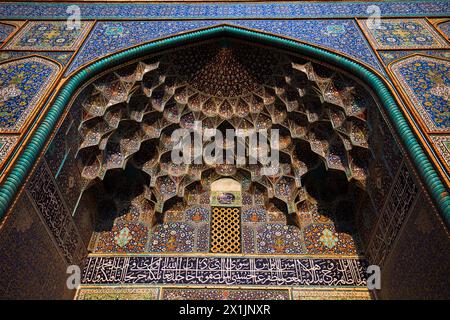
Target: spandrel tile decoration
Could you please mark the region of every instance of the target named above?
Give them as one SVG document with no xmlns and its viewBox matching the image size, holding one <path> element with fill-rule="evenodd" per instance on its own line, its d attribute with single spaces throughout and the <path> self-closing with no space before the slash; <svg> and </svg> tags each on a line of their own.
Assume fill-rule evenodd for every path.
<svg viewBox="0 0 450 320">
<path fill-rule="evenodd" d="M 168 1 L 0 2 L 0 299 L 152 300 L 334 300 L 449 299 L 450 153 L 450 1 L 400 1 L 176 2 Z M 80 270 L 76 287 L 68 286 L 70 270 Z"/>
</svg>

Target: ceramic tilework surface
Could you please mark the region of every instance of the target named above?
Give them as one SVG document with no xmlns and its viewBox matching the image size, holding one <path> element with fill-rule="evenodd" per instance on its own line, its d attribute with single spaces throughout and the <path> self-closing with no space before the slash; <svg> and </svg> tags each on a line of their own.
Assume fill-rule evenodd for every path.
<svg viewBox="0 0 450 320">
<path fill-rule="evenodd" d="M 37 57 L 31 57 L 4 63 L 0 67 L 0 130 L 5 131 L 11 131 L 15 132 L 20 131 L 26 121 L 36 108 L 38 104 L 54 81 L 58 73 L 59 69 L 56 64 L 44 59 Z"/>
<path fill-rule="evenodd" d="M 388 256 L 395 240 L 404 222 L 410 213 L 420 193 L 420 190 L 415 181 L 406 164 L 407 163 L 403 163 L 390 192 L 386 200 L 386 202 L 379 216 L 378 222 L 373 233 L 371 241 L 368 244 L 367 254 L 371 263 L 382 266 L 385 260 Z"/>
<path fill-rule="evenodd" d="M 449 38 L 450 38 L 450 21 L 448 21 L 438 24 L 438 28 Z"/>
<path fill-rule="evenodd" d="M 148 4 L 137 3 L 129 4 L 110 3 L 104 4 L 82 3 L 78 4 L 84 16 L 90 19 L 97 18 L 111 19 L 118 18 L 139 18 L 152 19 L 177 18 L 241 18 L 247 17 L 256 18 L 294 18 L 303 17 L 307 18 L 324 17 L 368 17 L 372 13 L 367 11 L 368 3 L 358 1 L 325 3 L 319 2 L 292 2 L 272 3 L 268 2 L 247 4 L 239 3 L 212 3 L 198 4 L 170 3 Z M 384 16 L 421 16 L 425 15 L 432 16 L 444 16 L 449 14 L 448 1 L 440 0 L 424 0 L 420 1 L 379 1 L 370 3 L 379 7 Z M 67 19 L 67 5 L 55 3 L 44 4 L 14 3 L 1 3 L 3 9 L 0 18 L 7 17 L 53 19 Z"/>
<path fill-rule="evenodd" d="M 98 22 L 66 73 L 66 75 L 83 65 L 93 60 L 114 52 L 155 39 L 186 31 L 217 25 L 225 23 L 290 37 L 326 47 L 354 57 L 379 71 L 383 72 L 376 58 L 355 22 L 350 20 L 272 20 L 250 21 L 242 20 L 220 21 L 154 21 Z"/>
<path fill-rule="evenodd" d="M 299 40 L 322 46 L 348 55 L 366 64 L 383 73 L 382 69 L 364 37 L 355 22 L 350 20 L 309 20 L 277 21 L 273 20 L 263 21 L 239 21 L 235 24 L 246 27 L 293 38 Z"/>
<path fill-rule="evenodd" d="M 272 258 L 260 257 L 256 258 L 244 257 L 217 257 L 179 256 L 166 257 L 146 255 L 117 256 L 89 256 L 86 260 L 82 278 L 82 285 L 112 285 L 116 284 L 129 285 L 146 284 L 213 285 L 248 285 L 271 286 L 297 286 L 301 285 L 332 286 L 338 285 L 364 287 L 366 283 L 366 272 L 367 262 L 362 259 L 356 259 L 292 258 L 288 257 L 278 258 Z M 314 269 L 314 275 L 310 271 Z"/>
<path fill-rule="evenodd" d="M 153 227 L 151 225 L 151 221 L 145 220 L 145 216 L 140 212 L 138 207 L 132 205 L 121 210 L 119 217 L 115 219 L 111 230 L 98 231 L 93 236 L 91 243 L 92 251 L 98 253 L 127 253 L 150 252 L 160 252 L 165 253 L 176 252 L 180 253 L 189 252 L 209 252 L 209 222 L 211 210 L 209 206 L 193 206 L 184 211 L 173 211 L 166 213 L 164 222 Z M 119 214 L 112 212 L 113 217 Z"/>
<path fill-rule="evenodd" d="M 157 300 L 159 295 L 159 288 L 149 287 L 145 288 L 135 287 L 105 287 L 97 288 L 82 288 L 77 292 L 76 299 L 79 300 Z"/>
<path fill-rule="evenodd" d="M 82 21 L 80 28 L 69 29 L 66 21 L 50 21 L 44 22 L 35 21 L 33 22 L 29 22 L 9 41 L 5 47 L 5 49 L 19 50 L 73 50 L 77 49 L 92 25 L 93 22 L 86 21 Z"/>
<path fill-rule="evenodd" d="M 161 299 L 164 300 L 237 300 L 289 300 L 290 296 L 289 291 L 284 289 L 273 290 L 261 289 L 218 289 L 187 288 L 163 288 Z"/>
<path fill-rule="evenodd" d="M 74 223 L 70 214 L 67 209 L 56 184 L 45 162 L 41 162 L 32 177 L 27 187 L 27 191 L 37 211 L 42 217 L 43 220 L 53 237 L 62 255 L 69 264 L 75 264 L 80 262 L 86 253 L 84 244 Z"/>
<path fill-rule="evenodd" d="M 378 294 L 380 299 L 433 299 L 446 300 L 450 299 L 450 293 L 447 289 L 450 285 L 450 280 L 448 276 L 448 263 L 449 259 L 448 252 L 450 251 L 449 230 L 437 213 L 430 209 L 430 202 L 423 194 L 417 200 L 408 218 L 404 221 L 401 232 L 392 247 L 390 254 L 381 267 L 381 276 L 383 283 L 389 283 L 389 286 L 383 286 Z"/>
<path fill-rule="evenodd" d="M 73 215 L 82 190 L 82 181 L 80 178 L 80 174 L 75 157 L 77 149 L 76 147 L 78 142 L 77 137 L 77 128 L 78 124 L 77 120 L 74 120 L 71 114 L 68 114 L 61 126 L 55 134 L 46 151 L 44 157 L 50 171 L 55 180 L 61 194 L 65 201 L 66 206 L 71 215 Z"/>
<path fill-rule="evenodd" d="M 66 284 L 67 276 L 66 272 L 67 264 L 48 232 L 47 228 L 40 217 L 27 194 L 23 191 L 14 207 L 10 216 L 2 227 L 0 234 L 0 254 L 1 258 L 0 269 L 0 299 L 71 299 L 74 294 L 74 290 L 68 290 Z"/>
<path fill-rule="evenodd" d="M 310 288 L 306 289 L 294 289 L 292 293 L 293 300 L 370 300 L 371 298 L 369 291 L 365 290 L 345 289 L 331 289 Z"/>
<path fill-rule="evenodd" d="M 391 66 L 391 70 L 412 102 L 417 112 L 429 131 L 449 132 L 450 128 L 450 116 L 449 112 L 450 104 L 450 61 L 420 56 L 413 56 L 397 62 Z"/>
<path fill-rule="evenodd" d="M 46 278 L 41 274 L 65 275 L 64 264 L 80 261 L 85 254 L 86 236 L 82 239 L 71 216 L 77 209 L 78 198 L 82 188 L 71 145 L 76 145 L 76 123 L 69 119 L 58 132 L 17 206 L 19 212 L 0 233 L 0 253 L 6 263 L 0 263 L 1 275 L 15 275 L 17 269 L 32 275 L 32 285 L 26 289 L 22 278 L 5 276 L 0 279 L 0 292 L 9 292 L 8 297 L 67 297 L 71 295 L 53 284 L 65 281 Z M 384 72 L 354 20 L 239 20 L 98 22 L 85 44 L 70 67 L 69 72 L 101 56 L 160 37 L 199 28 L 225 23 L 282 35 L 320 45 L 346 54 Z M 37 21 L 29 23 L 9 41 L 0 53 L 0 61 L 25 58 L 0 65 L 0 92 L 1 130 L 19 131 L 59 72 L 57 65 L 41 58 L 27 56 L 37 53 L 66 65 L 73 53 L 59 50 L 77 50 L 93 23 L 85 21 L 79 31 L 64 30 L 65 21 Z M 206 201 L 179 212 L 167 215 L 166 220 L 153 229 L 145 218 L 131 209 L 116 220 L 110 232 L 95 233 L 92 244 L 97 253 L 188 252 L 209 253 L 209 222 L 210 208 Z M 371 195 L 362 211 L 369 235 L 363 235 L 371 262 L 384 264 L 396 249 L 395 240 L 403 223 L 408 217 L 420 192 L 405 163 L 401 163 L 396 142 L 383 141 L 383 158 L 374 160 L 374 183 L 368 186 Z M 330 255 L 354 254 L 357 250 L 353 238 L 337 231 L 333 222 L 318 214 L 303 215 L 302 228 L 287 225 L 285 217 L 267 212 L 255 203 L 244 210 L 242 216 L 242 233 L 243 251 L 247 253 Z M 234 4 L 181 5 L 173 4 L 98 5 L 82 4 L 84 17 L 107 17 L 204 18 L 296 18 L 301 14 L 305 17 L 351 17 L 365 14 L 367 4 L 359 3 L 344 4 L 300 3 L 264 4 Z M 430 131 L 448 131 L 449 61 L 417 56 L 401 60 L 392 65 L 392 69 Z M 373 31 L 363 28 L 377 50 L 394 49 L 398 51 L 378 51 L 385 65 L 410 54 L 420 53 L 448 59 L 448 50 L 436 50 L 449 44 L 423 19 L 383 19 L 384 29 Z M 39 4 L 39 11 L 33 4 L 9 3 L 2 5 L 1 17 L 11 19 L 15 16 L 67 19 L 66 4 Z M 385 15 L 448 15 L 448 1 L 430 1 L 419 3 L 379 3 Z M 130 289 L 126 292 L 106 288 L 89 291 L 84 295 L 85 299 L 112 299 L 130 297 L 145 299 L 158 298 L 159 290 Z M 166 289 L 170 296 L 202 297 L 217 296 L 260 297 L 260 291 L 218 290 Z M 122 258 L 106 258 L 105 262 L 94 257 L 88 263 L 86 280 L 90 282 L 91 271 L 108 270 L 110 261 L 117 262 L 117 270 L 130 266 L 130 261 Z M 294 299 L 365 297 L 363 293 L 311 292 L 293 290 Z M 447 164 L 450 158 L 448 135 L 431 135 L 431 139 Z M 0 161 L 12 150 L 19 136 L 0 135 Z M 236 262 L 232 259 L 214 260 L 195 259 L 179 263 L 181 267 L 194 263 L 221 263 L 227 267 Z M 416 220 L 417 231 L 430 236 L 430 225 L 422 213 Z M 133 282 L 152 268 L 127 270 L 128 281 Z M 278 266 L 291 263 L 288 259 L 267 259 L 260 263 L 269 263 L 277 270 Z M 0 24 L 0 43 L 14 29 Z M 34 248 L 35 255 L 23 254 L 18 259 L 13 252 L 24 252 L 23 247 Z M 320 260 L 299 263 L 312 263 L 322 271 L 328 263 Z M 169 267 L 167 274 L 151 281 L 165 282 L 173 273 Z M 205 268 L 201 276 L 205 279 L 218 270 Z M 247 278 L 238 278 L 238 283 L 251 284 L 252 270 Z M 143 256 L 144 261 L 157 265 L 162 261 Z M 437 26 L 447 35 L 449 23 L 442 23 Z M 401 262 L 406 265 L 415 259 L 411 254 Z M 179 283 L 189 283 L 188 276 L 179 279 Z M 347 264 L 361 271 L 358 262 Z M 101 280 L 108 284 L 116 281 L 111 278 Z M 422 48 L 427 50 L 404 51 L 412 48 Z M 23 216 L 22 212 L 31 212 L 36 215 Z M 264 278 L 267 285 L 277 285 Z M 322 285 L 311 280 L 308 285 Z M 226 283 L 230 279 L 222 279 L 217 283 Z M 22 292 L 10 289 L 23 287 Z M 385 296 L 396 296 L 392 291 Z M 286 284 L 287 279 L 277 279 Z M 273 294 L 268 289 L 264 294 Z"/>
<path fill-rule="evenodd" d="M 337 256 L 344 255 L 357 255 L 359 243 L 356 234 L 336 230 L 332 216 L 328 218 L 316 212 L 311 212 L 303 216 L 302 227 L 287 225 L 285 215 L 281 212 L 273 212 L 267 213 L 265 208 L 256 206 L 243 206 L 241 218 L 242 230 L 239 236 L 242 243 L 242 253 L 271 254 L 300 254 Z M 184 211 L 166 213 L 164 222 L 153 227 L 140 218 L 141 214 L 136 211 L 136 217 L 131 222 L 128 217 L 137 207 L 131 207 L 122 211 L 121 216 L 115 219 L 112 228 L 95 233 L 91 241 L 91 250 L 96 253 L 129 253 L 150 252 L 167 253 L 176 252 L 180 253 L 189 252 L 195 253 L 210 252 L 210 220 L 211 208 L 207 206 L 192 205 Z M 113 218 L 118 213 L 112 213 Z"/>
<path fill-rule="evenodd" d="M 15 29 L 15 26 L 10 25 L 8 24 L 0 23 L 0 42 L 4 41 Z"/>
<path fill-rule="evenodd" d="M 179 33 L 185 31 L 206 27 L 216 24 L 214 21 L 172 21 L 168 22 L 164 21 L 155 21 L 151 22 L 137 21 L 129 21 L 125 22 L 98 22 L 87 39 L 80 52 L 76 57 L 66 73 L 66 75 L 70 72 L 87 63 L 110 53 L 154 39 Z"/>
<path fill-rule="evenodd" d="M 448 44 L 436 30 L 424 19 L 382 19 L 380 25 L 375 28 L 370 28 L 369 20 L 361 20 L 361 25 L 373 46 L 377 49 L 382 49 L 427 48 L 441 48 L 448 45 Z"/>
<path fill-rule="evenodd" d="M 18 140 L 19 137 L 16 135 L 0 135 L 0 165 L 4 163 L 3 162 L 7 157 L 12 150 Z"/>
<path fill-rule="evenodd" d="M 440 152 L 444 161 L 448 168 L 450 168 L 450 135 L 430 135 L 431 139 L 434 144 Z"/>
<path fill-rule="evenodd" d="M 116 22 L 99 22 L 90 36 L 88 42 L 82 49 L 70 67 L 68 73 L 81 65 L 106 54 L 159 37 L 196 28 L 200 28 L 221 23 L 227 23 L 287 36 L 313 43 L 342 52 L 366 63 L 382 73 L 382 68 L 353 20 L 303 20 L 299 21 L 279 20 L 230 20 L 228 21 L 162 21 L 146 22 L 142 21 Z M 75 49 L 85 35 L 90 26 L 90 22 L 84 22 L 81 29 L 75 32 L 64 29 L 64 21 L 41 22 L 37 21 L 29 23 L 7 44 L 7 48 L 18 46 L 22 43 L 30 49 L 48 50 Z M 388 31 L 406 43 L 415 41 L 425 34 L 430 44 L 436 47 L 441 46 L 444 40 L 431 29 L 424 19 L 403 19 L 401 24 L 399 19 L 382 20 L 387 26 Z M 65 65 L 70 58 L 70 53 L 44 51 L 39 53 L 56 60 Z M 28 52 L 12 51 L 4 51 L 0 56 L 0 60 L 26 56 Z M 385 63 L 401 56 L 405 53 L 399 51 L 393 51 L 380 54 Z M 427 53 L 447 57 L 445 51 L 427 51 Z M 42 37 L 47 41 L 39 41 L 39 49 L 33 45 L 33 40 Z M 407 43 L 401 47 L 410 47 Z"/>
<path fill-rule="evenodd" d="M 439 57 L 443 58 L 450 59 L 450 50 L 394 50 L 396 51 L 388 50 L 385 51 L 381 50 L 377 51 L 386 67 L 390 63 L 404 57 L 417 54 L 426 55 L 434 57 Z"/>
<path fill-rule="evenodd" d="M 368 237 L 372 234 L 375 224 L 381 213 L 391 191 L 392 185 L 400 169 L 404 155 L 402 148 L 394 134 L 392 129 L 385 122 L 381 122 L 373 126 L 374 136 L 379 138 L 371 142 L 374 144 L 374 148 L 382 151 L 372 162 L 370 170 L 371 172 L 371 178 L 367 186 L 367 192 L 370 199 L 369 203 L 363 204 L 364 209 L 359 209 L 364 218 L 362 226 L 358 229 L 366 245 L 369 241 Z"/>
<path fill-rule="evenodd" d="M 294 287 L 292 290 L 288 289 L 276 289 L 260 287 L 251 288 L 247 288 L 228 286 L 225 288 L 217 287 L 207 288 L 198 286 L 182 287 L 157 286 L 81 286 L 76 295 L 75 299 L 80 300 L 187 300 L 229 300 L 233 301 L 248 300 L 352 300 L 371 300 L 370 291 L 358 288 L 346 288 L 318 287 L 308 288 Z"/>
<path fill-rule="evenodd" d="M 10 51 L 4 50 L 6 51 L 0 51 L 0 62 L 19 58 L 28 56 L 33 55 L 37 55 L 52 59 L 60 63 L 64 66 L 68 63 L 73 53 L 71 52 L 67 52 L 47 51 L 49 52 L 41 51 L 38 52 L 34 51 Z"/>
<path fill-rule="evenodd" d="M 316 208 L 301 215 L 300 228 L 293 225 L 287 225 L 286 217 L 283 213 L 278 211 L 268 213 L 264 207 L 252 206 L 244 206 L 242 210 L 242 244 L 244 253 L 273 254 L 293 254 L 324 255 L 336 256 L 343 255 L 356 255 L 358 252 L 358 238 L 354 234 L 336 231 L 333 219 L 336 221 L 333 214 L 323 212 L 319 213 Z"/>
</svg>

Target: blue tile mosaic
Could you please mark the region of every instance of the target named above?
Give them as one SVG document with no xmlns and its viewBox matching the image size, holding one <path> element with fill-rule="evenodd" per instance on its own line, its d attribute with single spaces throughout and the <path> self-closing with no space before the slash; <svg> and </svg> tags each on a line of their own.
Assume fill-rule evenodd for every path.
<svg viewBox="0 0 450 320">
<path fill-rule="evenodd" d="M 168 257 L 140 255 L 138 256 L 91 256 L 87 258 L 82 278 L 82 284 L 110 285 L 115 284 L 205 284 L 284 286 L 297 285 L 314 285 L 318 286 L 329 285 L 366 286 L 366 271 L 367 262 L 362 259 L 354 259 L 266 258 L 228 257 Z"/>
<path fill-rule="evenodd" d="M 11 25 L 0 23 L 0 42 L 3 41 L 14 31 L 15 27 Z"/>
<path fill-rule="evenodd" d="M 208 3 L 198 4 L 176 3 L 136 3 L 132 4 L 114 3 L 105 3 L 101 4 L 83 3 L 78 4 L 85 19 L 115 19 L 119 18 L 152 19 L 183 18 L 261 18 L 293 18 L 340 17 L 368 17 L 371 13 L 368 9 L 368 5 L 377 5 L 385 17 L 390 16 L 445 16 L 449 14 L 450 10 L 449 2 L 444 0 L 439 1 L 433 0 L 421 0 L 423 1 L 359 2 L 282 2 L 272 3 L 268 2 L 256 3 Z M 1 3 L 2 11 L 0 18 L 23 19 L 31 18 L 50 19 L 67 19 L 67 5 L 63 3 Z"/>
<path fill-rule="evenodd" d="M 422 56 L 412 56 L 391 65 L 392 71 L 407 95 L 412 101 L 417 113 L 430 131 L 448 132 L 450 128 L 449 95 L 450 81 L 450 62 L 447 60 L 443 60 L 435 58 Z"/>
<path fill-rule="evenodd" d="M 438 26 L 439 29 L 449 38 L 450 38 L 450 21 L 446 21 L 448 22 L 440 23 Z"/>
<path fill-rule="evenodd" d="M 391 50 L 388 50 L 384 51 L 377 51 L 380 56 L 384 64 L 387 65 L 392 62 L 401 58 L 411 55 L 418 54 L 431 56 L 436 57 L 440 57 L 448 59 L 450 59 L 450 50 L 401 50 L 395 51 Z"/>
<path fill-rule="evenodd" d="M 66 21 L 35 21 L 31 22 L 28 22 L 7 44 L 4 48 L 18 50 L 74 50 L 78 48 L 81 43 L 93 24 L 93 21 L 82 21 L 80 24 L 80 28 L 69 29 Z"/>
<path fill-rule="evenodd" d="M 0 164 L 2 164 L 12 150 L 16 144 L 18 140 L 18 136 L 14 135 L 0 135 Z"/>
<path fill-rule="evenodd" d="M 382 19 L 379 28 L 372 28 L 369 24 L 369 19 L 361 21 L 361 26 L 375 49 L 415 49 L 440 48 L 444 47 L 448 44 L 429 23 L 424 19 Z"/>
<path fill-rule="evenodd" d="M 225 23 L 263 31 L 289 37 L 308 42 L 341 52 L 357 59 L 373 67 L 383 73 L 383 70 L 365 38 L 353 20 L 247 20 L 219 21 L 208 20 L 204 21 L 138 21 L 116 22 L 98 22 L 65 74 L 67 75 L 83 65 L 108 54 L 136 45 L 159 38 L 168 36 L 187 31 Z"/>
<path fill-rule="evenodd" d="M 215 21 L 191 21 L 187 22 L 183 21 L 129 21 L 125 22 L 101 22 L 97 23 L 77 55 L 68 69 L 66 75 L 83 65 L 93 60 L 111 53 L 158 38 L 167 36 L 194 29 L 202 28 L 217 24 Z"/>
<path fill-rule="evenodd" d="M 65 67 L 74 53 L 70 52 L 45 51 L 35 52 L 37 51 L 0 51 L 0 62 L 3 61 L 15 59 L 32 55 L 37 55 L 52 59 L 58 62 Z"/>
<path fill-rule="evenodd" d="M 11 131 L 20 131 L 23 126 L 33 112 L 44 95 L 57 76 L 59 69 L 56 64 L 38 57 L 31 57 L 4 63 L 0 67 L 0 130 Z"/>
</svg>

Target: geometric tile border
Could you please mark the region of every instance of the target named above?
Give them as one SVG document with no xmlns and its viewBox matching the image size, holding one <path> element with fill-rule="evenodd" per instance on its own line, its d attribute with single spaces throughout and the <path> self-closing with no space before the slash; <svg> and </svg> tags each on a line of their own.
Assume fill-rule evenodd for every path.
<svg viewBox="0 0 450 320">
<path fill-rule="evenodd" d="M 450 50 L 387 50 L 385 51 L 381 49 L 378 53 L 381 59 L 386 66 L 395 61 L 401 58 L 417 54 L 428 56 L 445 58 L 450 60 Z"/>
<path fill-rule="evenodd" d="M 450 168 L 450 135 L 439 136 L 437 135 L 431 135 L 430 137 L 433 142 L 433 143 L 440 152 L 440 154 L 442 157 L 447 167 L 447 169 Z"/>
<path fill-rule="evenodd" d="M 367 262 L 363 259 L 340 259 L 322 258 L 292 257 L 274 258 L 270 257 L 192 256 L 160 256 L 139 254 L 141 255 L 113 256 L 88 256 L 86 260 L 82 278 L 82 285 L 150 285 L 160 284 L 193 285 L 243 285 L 276 286 L 351 286 L 365 287 Z"/>
<path fill-rule="evenodd" d="M 439 23 L 437 26 L 442 32 L 443 33 L 450 39 L 450 21 L 446 21 L 446 22 Z"/>
<path fill-rule="evenodd" d="M 56 78 L 60 69 L 57 64 L 45 59 L 33 56 L 35 57 L 24 58 L 0 64 L 0 130 L 10 132 L 16 132 L 20 131 L 25 123 L 34 112 L 49 88 Z"/>
<path fill-rule="evenodd" d="M 0 42 L 5 40 L 16 28 L 15 26 L 9 24 L 1 23 L 0 24 Z"/>
<path fill-rule="evenodd" d="M 32 51 L 16 51 L 0 50 L 0 62 L 21 58 L 26 56 L 37 55 L 45 57 L 51 59 L 55 60 L 60 63 L 64 66 L 68 63 L 73 54 L 72 52 L 64 51 L 38 51 L 40 52 Z"/>
<path fill-rule="evenodd" d="M 364 36 L 354 20 L 341 20 L 332 19 L 328 20 L 224 20 L 182 21 L 119 21 L 97 22 L 66 72 L 66 76 L 78 68 L 99 58 L 120 50 L 160 38 L 196 29 L 200 29 L 224 24 L 240 26 L 246 28 L 260 30 L 267 33 L 290 37 L 301 41 L 305 41 L 344 53 L 373 67 L 383 74 L 383 70 Z"/>
<path fill-rule="evenodd" d="M 327 1 L 288 1 L 278 2 L 272 1 L 245 3 L 236 2 L 218 3 L 166 3 L 162 1 L 154 3 L 103 3 L 76 3 L 80 8 L 83 17 L 91 19 L 156 19 L 183 18 L 187 19 L 198 18 L 206 19 L 211 18 L 233 18 L 238 19 L 246 17 L 251 18 L 283 18 L 352 17 L 368 17 L 372 14 L 367 9 L 370 4 L 376 5 L 380 8 L 382 16 L 444 16 L 449 15 L 448 1 L 436 0 L 399 1 Z M 18 2 L 1 3 L 0 18 L 7 19 L 17 19 L 38 18 L 67 19 L 68 15 L 66 11 L 68 6 L 66 3 Z"/>
<path fill-rule="evenodd" d="M 359 20 L 360 24 L 368 39 L 375 49 L 415 49 L 442 48 L 449 45 L 435 29 L 424 19 L 382 19 L 379 28 L 369 29 L 370 18 L 363 20 Z"/>
<path fill-rule="evenodd" d="M 89 288 L 80 287 L 77 293 L 74 300 L 157 300 L 159 296 L 159 288 L 151 287 L 147 287 L 143 288 L 139 287 L 99 287 Z"/>
<path fill-rule="evenodd" d="M 77 264 L 81 262 L 86 253 L 85 247 L 77 227 L 71 215 L 67 209 L 57 186 L 45 161 L 41 161 L 28 183 L 26 190 L 31 200 L 33 205 L 51 234 L 56 245 L 67 264 Z"/>
<path fill-rule="evenodd" d="M 329 289 L 315 288 L 302 288 L 300 289 L 293 289 L 292 294 L 293 300 L 372 300 L 369 290 L 354 289 L 334 288 Z"/>
<path fill-rule="evenodd" d="M 365 288 L 347 288 L 325 287 L 295 287 L 287 289 L 277 289 L 261 287 L 236 287 L 230 286 L 225 288 L 219 287 L 200 287 L 196 286 L 192 287 L 148 286 L 80 286 L 75 296 L 74 300 L 198 300 L 202 301 L 211 300 L 215 301 L 220 300 L 236 301 L 241 300 L 372 300 L 370 292 Z"/>
<path fill-rule="evenodd" d="M 76 50 L 84 39 L 93 24 L 93 21 L 81 21 L 81 25 L 79 29 L 67 29 L 67 21 L 35 21 L 29 23 L 9 40 L 4 49 L 23 50 Z"/>
<path fill-rule="evenodd" d="M 225 288 L 186 288 L 162 287 L 161 300 L 290 300 L 290 294 L 288 289 L 267 289 Z"/>
<path fill-rule="evenodd" d="M 19 136 L 15 135 L 0 135 L 0 167 L 2 167 L 3 163 L 3 162 L 10 153 L 10 152 L 16 144 L 19 138 Z"/>
</svg>

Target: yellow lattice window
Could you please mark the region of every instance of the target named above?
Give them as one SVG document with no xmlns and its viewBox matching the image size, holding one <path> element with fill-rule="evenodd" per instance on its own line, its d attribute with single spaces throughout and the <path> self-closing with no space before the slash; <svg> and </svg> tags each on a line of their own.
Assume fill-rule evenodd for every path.
<svg viewBox="0 0 450 320">
<path fill-rule="evenodd" d="M 235 208 L 227 207 L 215 207 L 212 209 L 211 226 L 211 252 L 216 253 L 241 253 L 241 241 L 240 212 L 240 208 L 234 207 Z"/>
</svg>

